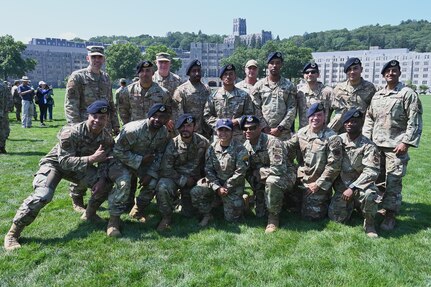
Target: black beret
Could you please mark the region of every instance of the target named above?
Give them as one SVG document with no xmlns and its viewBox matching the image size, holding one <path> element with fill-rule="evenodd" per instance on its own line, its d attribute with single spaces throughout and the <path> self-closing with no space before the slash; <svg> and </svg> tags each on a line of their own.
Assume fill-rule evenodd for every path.
<svg viewBox="0 0 431 287">
<path fill-rule="evenodd" d="M 254 123 L 256 124 L 260 124 L 260 122 L 259 118 L 253 115 L 245 115 L 244 117 L 243 115 L 240 121 L 240 128 L 243 129 L 246 124 L 250 124 Z"/>
<path fill-rule="evenodd" d="M 349 58 L 344 65 L 344 73 L 347 73 L 348 68 L 353 65 L 358 65 L 356 64 L 362 65 L 362 64 L 359 58 L 353 57 L 354 58 Z"/>
<path fill-rule="evenodd" d="M 175 124 L 175 128 L 178 129 L 182 126 L 184 122 L 189 123 L 195 123 L 195 117 L 192 115 L 188 113 L 181 115 L 177 120 Z"/>
<path fill-rule="evenodd" d="M 151 61 L 145 60 L 146 61 L 142 61 L 137 65 L 136 70 L 136 75 L 138 75 L 143 68 L 146 68 L 153 67 L 153 63 Z"/>
<path fill-rule="evenodd" d="M 362 118 L 363 114 L 360 110 L 356 108 L 353 108 L 349 110 L 343 115 L 342 122 L 343 124 L 347 122 L 349 119 L 354 118 Z"/>
<path fill-rule="evenodd" d="M 304 67 L 302 72 L 304 73 L 307 71 L 305 70 L 311 69 L 319 71 L 318 66 L 317 64 L 313 62 L 308 62 L 310 63 L 307 63 Z"/>
<path fill-rule="evenodd" d="M 306 114 L 307 118 L 311 116 L 315 113 L 317 112 L 324 111 L 324 107 L 322 103 L 318 102 L 317 102 L 313 104 L 312 104 L 309 109 L 308 109 Z"/>
<path fill-rule="evenodd" d="M 196 59 L 192 61 L 188 64 L 186 71 L 186 75 L 189 75 L 191 69 L 195 66 L 201 67 L 202 64 L 200 63 L 202 62 L 197 59 Z"/>
<path fill-rule="evenodd" d="M 87 107 L 87 113 L 92 114 L 96 114 L 100 113 L 101 114 L 105 114 L 109 112 L 110 108 L 109 103 L 105 100 L 97 100 L 91 104 Z"/>
<path fill-rule="evenodd" d="M 392 60 L 388 62 L 382 67 L 381 74 L 383 75 L 385 71 L 385 70 L 389 68 L 398 66 L 399 69 L 400 67 L 400 63 L 396 60 Z"/>
<path fill-rule="evenodd" d="M 223 66 L 221 70 L 220 71 L 219 77 L 222 78 L 223 74 L 227 71 L 232 71 L 230 70 L 236 71 L 236 69 L 234 65 L 232 64 L 228 64 L 224 66 Z"/>
<path fill-rule="evenodd" d="M 267 64 L 273 59 L 281 59 L 281 61 L 285 61 L 284 60 L 283 56 L 281 52 L 273 52 L 269 53 L 269 54 L 267 58 Z"/>
<path fill-rule="evenodd" d="M 148 118 L 150 118 L 157 112 L 161 112 L 165 113 L 168 112 L 168 108 L 163 104 L 159 103 L 155 104 L 149 109 L 149 110 L 147 114 Z"/>
</svg>

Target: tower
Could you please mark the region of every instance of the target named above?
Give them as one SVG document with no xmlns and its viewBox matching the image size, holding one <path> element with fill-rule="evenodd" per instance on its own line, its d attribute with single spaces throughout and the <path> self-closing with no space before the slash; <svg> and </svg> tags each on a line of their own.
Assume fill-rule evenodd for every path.
<svg viewBox="0 0 431 287">
<path fill-rule="evenodd" d="M 233 36 L 237 36 L 246 35 L 247 33 L 246 23 L 246 19 L 238 18 L 234 18 L 233 21 Z"/>
</svg>

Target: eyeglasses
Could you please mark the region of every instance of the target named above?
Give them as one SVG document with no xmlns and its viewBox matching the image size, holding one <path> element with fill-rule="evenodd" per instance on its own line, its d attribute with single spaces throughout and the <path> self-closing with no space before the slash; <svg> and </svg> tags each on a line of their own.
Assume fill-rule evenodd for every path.
<svg viewBox="0 0 431 287">
<path fill-rule="evenodd" d="M 309 71 L 305 71 L 304 74 L 316 74 L 319 72 L 315 70 L 311 70 Z"/>
<path fill-rule="evenodd" d="M 257 125 L 253 125 L 253 126 L 244 127 L 243 130 L 244 131 L 252 131 L 256 130 L 258 126 Z"/>
</svg>

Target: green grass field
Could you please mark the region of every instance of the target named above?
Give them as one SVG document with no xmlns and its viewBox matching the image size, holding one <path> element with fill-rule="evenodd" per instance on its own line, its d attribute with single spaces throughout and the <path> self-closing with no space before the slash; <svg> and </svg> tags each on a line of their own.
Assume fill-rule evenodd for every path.
<svg viewBox="0 0 431 287">
<path fill-rule="evenodd" d="M 431 180 L 430 113 L 431 97 L 426 96 L 422 98 L 425 113 L 423 118 L 425 125 L 419 149 L 411 149 L 407 175 L 404 179 L 403 204 L 394 232 L 380 232 L 380 238 L 373 240 L 366 237 L 362 229 L 362 219 L 356 213 L 348 226 L 326 221 L 309 223 L 286 211 L 282 213 L 280 231 L 269 235 L 264 234 L 265 220 L 248 216 L 244 223 L 237 225 L 225 223 L 220 216 L 209 228 L 202 230 L 197 227 L 198 219 L 184 219 L 178 214 L 174 215 L 174 227 L 164 234 L 159 234 L 154 230 L 160 218 L 154 203 L 151 207 L 150 221 L 142 225 L 123 216 L 123 237 L 119 239 L 108 238 L 105 234 L 106 225 L 93 225 L 80 221 L 80 215 L 72 210 L 66 181 L 62 181 L 56 191 L 53 202 L 43 209 L 35 222 L 24 230 L 21 240 L 22 248 L 9 253 L 0 248 L 0 286 L 249 286 L 431 286 L 431 205 L 430 192 Z M 38 168 L 38 161 L 56 144 L 56 133 L 65 122 L 63 118 L 63 104 L 64 90 L 55 90 L 55 121 L 47 123 L 50 127 L 40 129 L 36 121 L 32 129 L 22 129 L 11 112 L 11 133 L 6 147 L 9 154 L 0 156 L 0 233 L 3 238 L 19 205 L 32 191 L 32 175 Z M 105 203 L 100 214 L 105 218 L 109 217 Z"/>
</svg>

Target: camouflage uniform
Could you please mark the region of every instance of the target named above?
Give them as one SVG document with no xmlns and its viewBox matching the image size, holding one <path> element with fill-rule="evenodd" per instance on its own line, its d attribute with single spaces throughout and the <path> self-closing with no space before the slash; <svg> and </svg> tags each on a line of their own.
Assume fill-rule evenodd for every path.
<svg viewBox="0 0 431 287">
<path fill-rule="evenodd" d="M 192 215 L 192 209 L 190 193 L 190 188 L 186 186 L 189 177 L 193 177 L 196 181 L 204 176 L 203 171 L 206 151 L 209 145 L 209 141 L 200 134 L 194 133 L 193 135 L 192 142 L 188 144 L 183 142 L 180 135 L 176 136 L 168 145 L 164 154 L 161 165 L 160 179 L 156 187 L 157 201 L 160 212 L 164 215 L 171 215 L 174 209 L 174 202 L 181 194 L 181 202 L 182 210 L 185 215 Z"/>
<path fill-rule="evenodd" d="M 189 113 L 193 115 L 196 120 L 196 124 L 195 128 L 197 132 L 205 136 L 210 136 L 212 131 L 208 129 L 203 117 L 203 113 L 205 105 L 211 92 L 210 88 L 206 85 L 200 82 L 194 86 L 189 80 L 178 87 L 174 92 L 173 99 L 176 103 L 178 107 L 178 116 L 185 113 Z"/>
<path fill-rule="evenodd" d="M 8 113 L 10 110 L 11 102 L 9 101 L 10 97 L 10 93 L 8 88 L 0 81 L 0 149 L 4 149 L 6 143 L 6 139 L 7 139 L 10 133 L 9 122 Z"/>
<path fill-rule="evenodd" d="M 221 88 L 211 94 L 205 106 L 204 113 L 204 118 L 207 124 L 213 129 L 215 135 L 215 125 L 217 120 L 223 118 L 235 119 L 239 122 L 243 115 L 255 115 L 255 110 L 252 101 L 248 94 L 244 91 L 235 87 L 231 92 L 226 91 L 222 86 Z M 238 124 L 233 129 L 233 137 L 240 142 L 244 142 L 243 133 Z"/>
<path fill-rule="evenodd" d="M 234 85 L 238 88 L 244 90 L 250 95 L 252 90 L 254 87 L 254 85 L 248 83 L 244 80 L 241 81 Z"/>
<path fill-rule="evenodd" d="M 159 85 L 160 86 L 168 90 L 170 98 L 171 97 L 172 97 L 177 87 L 181 85 L 181 78 L 177 75 L 169 71 L 169 75 L 165 78 L 160 75 L 158 71 L 155 71 L 153 77 L 153 81 Z"/>
<path fill-rule="evenodd" d="M 145 119 L 147 118 L 147 114 L 149 110 L 154 104 L 159 103 L 165 104 L 172 107 L 172 101 L 166 89 L 153 82 L 151 86 L 147 89 L 142 88 L 139 81 L 130 84 L 127 88 L 127 92 L 121 95 L 119 99 L 119 108 L 120 118 L 124 124 L 134 121 Z"/>
<path fill-rule="evenodd" d="M 33 187 L 34 191 L 22 204 L 18 210 L 13 220 L 17 226 L 26 226 L 32 223 L 42 208 L 52 200 L 55 190 L 62 178 L 90 188 L 101 178 L 107 178 L 108 174 L 108 162 L 98 163 L 97 167 L 89 163 L 89 156 L 93 154 L 102 145 L 107 153 L 112 152 L 113 140 L 111 134 L 105 129 L 97 136 L 92 135 L 87 126 L 86 122 L 82 122 L 74 125 L 68 125 L 62 128 L 58 135 L 59 143 L 43 158 L 39 161 L 39 169 L 36 173 L 33 182 Z M 108 187 L 103 194 L 92 195 L 89 202 L 98 202 L 99 205 L 106 199 L 111 187 Z"/>
<path fill-rule="evenodd" d="M 217 196 L 217 190 L 221 187 L 226 187 L 228 190 L 228 195 L 221 197 L 224 209 L 224 216 L 227 221 L 235 221 L 241 218 L 243 210 L 243 200 L 242 196 L 244 192 L 245 178 L 247 167 L 248 156 L 246 150 L 242 144 L 233 139 L 228 148 L 224 150 L 218 141 L 214 142 L 207 150 L 205 168 L 206 177 L 199 180 L 196 186 L 192 188 L 191 195 L 193 206 L 197 208 L 203 215 L 211 213 L 212 205 Z"/>
<path fill-rule="evenodd" d="M 140 177 L 149 174 L 152 178 L 148 186 L 141 187 L 140 194 L 136 199 L 136 203 L 143 209 L 148 206 L 155 194 L 155 189 L 159 175 L 159 170 L 162 156 L 169 139 L 167 130 L 164 125 L 153 134 L 149 128 L 149 118 L 144 120 L 134 121 L 124 125 L 120 133 L 115 140 L 113 152 L 116 162 L 110 167 L 109 174 L 110 178 L 115 184 L 113 191 L 108 197 L 110 215 L 118 216 L 127 211 L 127 206 L 131 185 L 132 175 Z M 153 162 L 149 165 L 141 165 L 143 157 L 152 153 L 155 156 Z"/>
<path fill-rule="evenodd" d="M 394 90 L 388 90 L 386 87 L 375 94 L 367 111 L 363 130 L 363 134 L 371 139 L 379 147 L 381 158 L 381 172 L 377 183 L 386 182 L 386 191 L 383 198 L 383 208 L 390 211 L 399 212 L 401 204 L 402 198 L 401 192 L 402 188 L 402 178 L 406 172 L 407 164 L 410 159 L 408 153 L 396 155 L 393 150 L 399 143 L 404 143 L 409 146 L 418 147 L 420 138 L 422 131 L 422 113 L 423 113 L 421 101 L 415 92 L 401 83 L 398 83 Z"/>
<path fill-rule="evenodd" d="M 362 135 L 351 142 L 346 132 L 340 135 L 343 145 L 343 157 L 340 174 L 335 180 L 333 185 L 335 192 L 330 204 L 328 214 L 330 219 L 339 222 L 345 222 L 349 220 L 355 206 L 359 206 L 365 218 L 374 217 L 377 211 L 378 201 L 378 191 L 375 182 L 378 178 L 380 167 L 380 156 L 377 146 L 369 139 Z M 352 201 L 347 201 L 342 198 L 343 192 L 350 187 L 354 192 Z"/>
<path fill-rule="evenodd" d="M 340 137 L 333 131 L 326 127 L 317 134 L 313 133 L 308 125 L 298 131 L 291 140 L 286 141 L 289 154 L 295 155 L 296 151 L 300 151 L 301 158 L 299 160 L 300 164 L 297 173 L 299 184 L 298 188 L 303 191 L 302 208 L 301 212 L 303 217 L 313 219 L 320 219 L 326 217 L 329 203 L 332 191 L 332 186 L 333 182 L 340 172 L 342 159 L 342 145 Z M 314 182 L 319 186 L 319 191 L 307 195 L 305 193 L 309 184 Z"/>
<path fill-rule="evenodd" d="M 334 116 L 328 125 L 328 127 L 332 129 L 339 134 L 345 131 L 342 124 L 342 118 L 345 112 L 352 108 L 358 108 L 361 112 L 365 113 L 367 109 L 371 102 L 371 100 L 376 91 L 375 85 L 361 78 L 361 82 L 355 88 L 350 84 L 349 79 L 341 83 L 337 84 L 333 91 L 332 108 L 334 111 Z"/>
<path fill-rule="evenodd" d="M 271 82 L 267 77 L 258 81 L 254 86 L 254 88 L 251 93 L 251 97 L 255 105 L 262 113 L 267 124 L 271 129 L 280 126 L 284 127 L 284 129 L 279 137 L 281 140 L 290 139 L 291 127 L 294 123 L 296 112 L 296 101 L 297 93 L 296 88 L 289 80 L 282 78 L 276 83 Z"/>
<path fill-rule="evenodd" d="M 11 94 L 13 98 L 13 102 L 15 109 L 16 117 L 17 121 L 21 121 L 21 118 L 22 100 L 19 94 L 18 90 L 18 86 L 14 85 L 13 85 L 11 89 Z"/>
<path fill-rule="evenodd" d="M 265 213 L 265 206 L 269 213 L 276 215 L 280 213 L 283 203 L 284 191 L 288 189 L 292 189 L 296 178 L 295 172 L 292 164 L 287 159 L 287 151 L 285 145 L 277 138 L 273 136 L 261 133 L 256 145 L 252 145 L 247 139 L 244 144 L 248 152 L 249 156 L 248 171 L 246 177 L 256 197 L 256 215 L 261 218 Z"/>
<path fill-rule="evenodd" d="M 120 113 L 119 108 L 119 104 L 120 98 L 124 98 L 124 94 L 128 92 L 127 86 L 120 86 L 115 92 L 115 103 L 116 109 L 118 116 Z"/>
<path fill-rule="evenodd" d="M 300 129 L 308 124 L 308 118 L 306 117 L 306 113 L 308 109 L 313 104 L 317 102 L 321 102 L 324 107 L 326 118 L 326 123 L 329 123 L 331 115 L 331 108 L 332 88 L 327 86 L 320 82 L 318 82 L 316 87 L 313 91 L 307 83 L 298 87 L 297 98 L 299 121 Z"/>
</svg>

